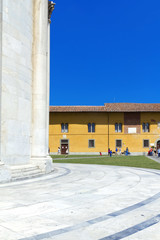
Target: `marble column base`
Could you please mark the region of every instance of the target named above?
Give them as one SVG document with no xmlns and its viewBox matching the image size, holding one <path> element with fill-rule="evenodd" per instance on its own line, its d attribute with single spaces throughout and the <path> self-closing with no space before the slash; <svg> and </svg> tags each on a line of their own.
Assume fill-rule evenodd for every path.
<svg viewBox="0 0 160 240">
<path fill-rule="evenodd" d="M 0 162 L 0 183 L 3 183 L 11 181 L 11 172 L 10 168 L 5 165 L 4 163 Z"/>
<path fill-rule="evenodd" d="M 43 172 L 47 174 L 48 173 L 52 172 L 53 170 L 53 165 L 52 158 L 49 156 L 45 157 L 35 157 L 31 158 L 30 163 L 34 165 L 39 167 Z"/>
</svg>

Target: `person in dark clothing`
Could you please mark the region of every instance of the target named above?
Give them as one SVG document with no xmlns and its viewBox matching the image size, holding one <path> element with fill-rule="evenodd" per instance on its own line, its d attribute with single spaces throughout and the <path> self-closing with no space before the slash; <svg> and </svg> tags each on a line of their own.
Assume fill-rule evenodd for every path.
<svg viewBox="0 0 160 240">
<path fill-rule="evenodd" d="M 110 157 L 112 157 L 112 150 L 110 150 Z"/>
<path fill-rule="evenodd" d="M 108 148 L 108 157 L 110 154 L 110 148 Z"/>
</svg>

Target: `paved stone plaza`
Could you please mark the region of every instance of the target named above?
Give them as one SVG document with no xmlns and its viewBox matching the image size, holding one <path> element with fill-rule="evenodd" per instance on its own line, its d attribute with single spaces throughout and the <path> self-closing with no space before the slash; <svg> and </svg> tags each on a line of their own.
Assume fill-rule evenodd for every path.
<svg viewBox="0 0 160 240">
<path fill-rule="evenodd" d="M 89 165 L 69 164 L 56 163 L 54 173 L 43 177 L 0 185 L 0 239 L 5 240 L 39 240 L 43 239 L 66 240 L 95 240 L 99 239 L 107 240 L 116 239 L 136 240 L 140 239 L 149 240 L 160 240 L 160 171 L 156 170 L 121 167 Z"/>
</svg>

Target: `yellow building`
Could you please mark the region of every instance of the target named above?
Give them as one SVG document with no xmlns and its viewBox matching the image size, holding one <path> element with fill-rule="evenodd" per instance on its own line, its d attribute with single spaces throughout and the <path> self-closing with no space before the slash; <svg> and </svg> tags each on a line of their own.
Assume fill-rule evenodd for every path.
<svg viewBox="0 0 160 240">
<path fill-rule="evenodd" d="M 150 147 L 160 148 L 160 104 L 119 103 L 108 103 L 103 106 L 50 106 L 50 113 L 49 136 L 49 142 L 50 152 L 54 154 L 57 153 L 59 146 L 62 154 L 66 154 L 66 150 L 70 154 L 99 154 L 99 152 L 106 154 L 109 148 L 114 152 L 117 147 L 122 153 L 128 146 L 130 154 L 142 154 L 147 153 Z"/>
</svg>

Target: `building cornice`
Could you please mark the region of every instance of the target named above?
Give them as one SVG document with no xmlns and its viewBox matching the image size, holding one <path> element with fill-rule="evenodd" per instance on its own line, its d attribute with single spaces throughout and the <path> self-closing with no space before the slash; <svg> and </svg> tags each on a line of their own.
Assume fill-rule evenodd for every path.
<svg viewBox="0 0 160 240">
<path fill-rule="evenodd" d="M 53 11 L 55 7 L 55 3 L 52 1 L 48 1 L 48 22 L 51 23 L 51 16 Z"/>
</svg>

